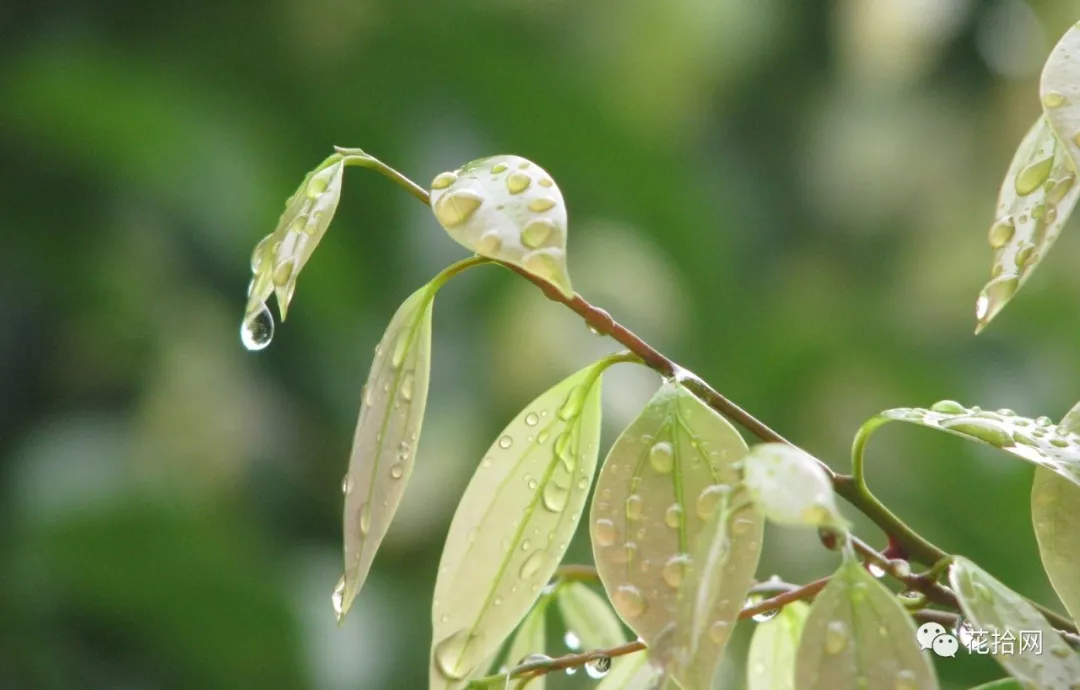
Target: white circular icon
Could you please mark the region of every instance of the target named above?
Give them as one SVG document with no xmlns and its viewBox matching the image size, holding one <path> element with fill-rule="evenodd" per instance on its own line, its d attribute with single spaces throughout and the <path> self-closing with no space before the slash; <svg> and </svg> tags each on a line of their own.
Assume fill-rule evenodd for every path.
<svg viewBox="0 0 1080 690">
<path fill-rule="evenodd" d="M 938 636 L 933 640 L 932 647 L 933 652 L 941 657 L 955 657 L 959 647 L 958 639 L 951 634 L 946 633 Z"/>
</svg>

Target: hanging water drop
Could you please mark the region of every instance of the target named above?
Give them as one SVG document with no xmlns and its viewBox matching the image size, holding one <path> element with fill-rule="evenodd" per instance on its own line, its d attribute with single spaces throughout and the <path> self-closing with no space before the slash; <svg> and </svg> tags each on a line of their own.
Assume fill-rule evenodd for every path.
<svg viewBox="0 0 1080 690">
<path fill-rule="evenodd" d="M 871 562 L 867 564 L 867 568 L 869 572 L 874 578 L 878 579 L 882 578 L 885 574 L 885 570 L 876 563 Z"/>
<path fill-rule="evenodd" d="M 564 636 L 564 645 L 570 650 L 576 652 L 581 650 L 581 642 L 578 636 L 573 631 L 567 630 Z"/>
<path fill-rule="evenodd" d="M 588 676 L 593 679 L 600 679 L 606 676 L 611 666 L 611 657 L 600 657 L 589 661 L 585 665 L 585 670 Z"/>
<path fill-rule="evenodd" d="M 345 615 L 344 606 L 345 575 L 343 575 L 338 581 L 332 592 L 331 599 L 332 607 L 338 622 L 340 623 Z"/>
<path fill-rule="evenodd" d="M 242 344 L 250 351 L 259 351 L 268 346 L 273 338 L 275 325 L 274 320 L 268 307 L 264 303 L 260 310 L 246 316 L 243 321 L 240 329 Z"/>
</svg>

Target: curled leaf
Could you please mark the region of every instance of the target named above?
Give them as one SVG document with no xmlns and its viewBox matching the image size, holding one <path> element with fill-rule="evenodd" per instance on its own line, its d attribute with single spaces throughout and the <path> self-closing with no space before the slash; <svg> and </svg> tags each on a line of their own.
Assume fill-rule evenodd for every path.
<svg viewBox="0 0 1080 690">
<path fill-rule="evenodd" d="M 795 686 L 801 690 L 863 690 L 867 688 L 887 688 L 891 690 L 934 690 L 939 687 L 935 672 L 918 642 L 915 627 L 909 615 L 891 592 L 864 569 L 857 559 L 848 557 L 815 600 L 805 621 L 796 655 L 795 670 Z"/>
<path fill-rule="evenodd" d="M 347 473 L 342 484 L 345 500 L 343 521 L 345 572 L 334 593 L 333 604 L 339 620 L 344 617 L 367 576 L 376 552 L 397 509 L 411 475 L 425 409 L 430 375 L 432 307 L 436 286 L 428 285 L 412 294 L 397 310 L 375 350 L 375 357 L 361 395 L 361 405 Z"/>
<path fill-rule="evenodd" d="M 298 189 L 289 199 L 274 231 L 262 239 L 254 249 L 251 262 L 253 277 L 249 287 L 248 299 L 241 333 L 245 346 L 251 349 L 261 349 L 269 343 L 273 333 L 273 319 L 265 303 L 272 292 L 276 294 L 280 316 L 284 322 L 295 289 L 297 277 L 331 223 L 339 201 L 345 162 L 340 154 L 333 154 L 307 175 Z"/>
<path fill-rule="evenodd" d="M 779 524 L 819 527 L 834 527 L 846 530 L 847 523 L 839 512 L 831 482 L 819 465 L 805 452 L 784 443 L 767 443 L 754 446 L 744 460 L 745 484 L 749 493 L 770 520 Z"/>
<path fill-rule="evenodd" d="M 597 459 L 600 422 L 600 374 L 607 363 L 603 361 L 577 372 L 536 399 L 505 428 L 482 459 L 454 515 L 441 558 L 432 612 L 434 635 L 430 676 L 432 688 L 459 687 L 478 662 L 497 648 L 528 612 L 553 574 L 578 523 L 590 487 Z"/>
<path fill-rule="evenodd" d="M 454 240 L 478 254 L 519 267 L 554 286 L 567 297 L 574 297 L 566 265 L 567 211 L 560 191 L 546 171 L 526 159 L 511 155 L 500 155 L 470 162 L 455 171 L 441 173 L 432 181 L 431 206 L 436 218 Z"/>
<path fill-rule="evenodd" d="M 796 654 L 804 625 L 810 608 L 805 602 L 795 601 L 783 607 L 779 614 L 765 622 L 758 624 L 751 639 L 747 663 L 748 683 L 747 690 L 794 690 L 794 675 Z"/>
<path fill-rule="evenodd" d="M 651 661 L 661 668 L 676 661 L 685 669 L 693 665 L 702 635 L 707 642 L 700 658 L 708 658 L 713 670 L 720 660 L 730 627 L 741 608 L 760 551 L 762 520 L 752 509 L 731 513 L 732 497 L 741 478 L 733 465 L 744 457 L 747 447 L 737 430 L 678 383 L 667 380 L 639 416 L 614 443 L 600 473 L 590 515 L 590 526 L 594 556 L 604 588 L 621 618 L 648 644 Z M 682 600 L 698 601 L 694 592 L 686 593 L 687 582 L 705 582 L 702 606 L 683 610 Z M 686 631 L 698 634 L 692 639 L 678 637 L 671 632 L 682 616 L 690 620 Z M 698 571 L 713 579 L 698 580 Z M 723 565 L 728 553 L 735 555 Z"/>
<path fill-rule="evenodd" d="M 1042 690 L 1071 690 L 1080 675 L 1080 659 L 1047 621 L 1030 603 L 967 559 L 956 556 L 949 570 L 949 581 L 967 621 L 979 632 L 980 640 L 974 643 L 978 646 L 991 641 L 988 650 L 1011 675 L 1023 684 Z"/>
<path fill-rule="evenodd" d="M 1023 285 L 1054 243 L 1073 210 L 1080 192 L 1080 186 L 1076 185 L 1076 162 L 1080 156 L 1080 69 L 1073 58 L 1080 46 L 1080 29 L 1074 26 L 1069 29 L 1048 57 L 1041 78 L 1040 90 L 1044 113 L 1030 129 L 1017 150 L 999 193 L 997 216 L 989 231 L 989 242 L 995 253 L 991 279 L 982 290 L 976 304 L 977 332 L 981 331 Z"/>
<path fill-rule="evenodd" d="M 567 629 L 579 639 L 585 650 L 607 649 L 621 645 L 627 641 L 625 633 L 609 602 L 586 585 L 578 582 L 570 582 L 560 587 L 557 599 L 557 604 Z"/>
<path fill-rule="evenodd" d="M 1046 416 L 1033 419 L 1019 416 L 1010 410 L 987 411 L 976 407 L 967 408 L 954 401 L 942 400 L 928 409 L 914 408 L 902 408 L 885 411 L 865 424 L 859 434 L 864 437 L 881 425 L 889 421 L 902 421 L 939 430 L 994 447 L 1051 471 L 1071 482 L 1080 485 L 1080 436 L 1063 426 L 1054 424 Z"/>
</svg>

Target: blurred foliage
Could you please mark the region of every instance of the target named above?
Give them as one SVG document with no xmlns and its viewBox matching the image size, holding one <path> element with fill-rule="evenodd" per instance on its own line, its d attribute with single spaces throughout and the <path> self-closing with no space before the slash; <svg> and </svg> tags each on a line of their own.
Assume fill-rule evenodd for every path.
<svg viewBox="0 0 1080 690">
<path fill-rule="evenodd" d="M 1080 396 L 1080 273 L 1072 268 L 1080 243 L 1068 232 L 1010 310 L 974 339 L 974 299 L 991 256 L 985 238 L 1001 178 L 1023 133 L 1038 114 L 1037 73 L 1052 44 L 1080 15 L 1077 2 L 1001 0 L 671 0 L 664 2 L 289 0 L 271 4 L 62 2 L 0 6 L 0 190 L 6 225 L 0 297 L 0 688 L 414 688 L 425 682 L 434 573 L 453 507 L 492 436 L 534 395 L 612 347 L 524 281 L 496 268 L 473 270 L 444 289 L 435 314 L 432 388 L 416 475 L 348 622 L 336 628 L 329 593 L 340 574 L 341 484 L 371 350 L 398 303 L 462 252 L 416 201 L 368 172 L 348 170 L 337 219 L 304 273 L 287 322 L 268 351 L 248 355 L 238 337 L 252 246 L 270 230 L 302 175 L 339 145 L 362 147 L 422 182 L 477 157 L 512 152 L 537 161 L 558 180 L 570 212 L 569 262 L 575 288 L 809 451 L 844 469 L 854 431 L 877 411 L 949 398 L 1058 419 Z M 931 539 L 978 562 L 1015 590 L 1058 606 L 1039 563 L 1028 516 L 1031 467 L 957 439 L 893 424 L 868 449 L 869 480 L 878 495 Z M 771 530 L 761 568 L 793 581 L 827 574 L 837 560 L 803 532 Z M 635 416 L 658 383 L 648 372 L 615 370 L 605 383 L 606 443 Z M 962 656 L 939 665 L 946 688 L 1000 676 L 992 659 Z M 551 688 L 589 683 L 581 675 L 551 679 Z M 588 544 L 578 539 L 568 560 L 587 560 Z M 745 656 L 745 634 L 729 655 Z"/>
</svg>

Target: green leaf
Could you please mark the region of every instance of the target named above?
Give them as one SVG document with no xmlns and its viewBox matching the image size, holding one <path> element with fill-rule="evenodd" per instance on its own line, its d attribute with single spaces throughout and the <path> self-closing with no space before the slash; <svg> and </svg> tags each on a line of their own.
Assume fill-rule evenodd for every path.
<svg viewBox="0 0 1080 690">
<path fill-rule="evenodd" d="M 971 690 L 1026 690 L 1015 679 L 1005 678 L 981 685 L 970 689 Z"/>
<path fill-rule="evenodd" d="M 570 582 L 560 587 L 557 599 L 557 604 L 567 629 L 578 637 L 586 651 L 616 647 L 628 641 L 623 629 L 608 600 L 600 595 L 584 584 L 577 582 Z"/>
<path fill-rule="evenodd" d="M 1043 565 L 1052 585 L 1074 621 L 1080 620 L 1080 487 L 1050 471 L 1040 467 L 1035 470 L 1031 499 L 1033 524 Z M 1065 416 L 1059 426 L 1074 433 L 1080 430 L 1080 403 Z"/>
<path fill-rule="evenodd" d="M 1042 74 L 1040 88 L 1044 115 L 1037 120 L 1019 146 L 999 193 L 997 218 L 989 231 L 989 242 L 995 252 L 991 280 L 980 293 L 976 306 L 977 332 L 981 331 L 1023 285 L 1053 245 L 1073 210 L 1080 192 L 1080 186 L 1075 184 L 1076 162 L 1080 153 L 1080 70 L 1074 58 L 1080 46 L 1080 29 L 1074 26 L 1068 30 L 1048 57 Z"/>
<path fill-rule="evenodd" d="M 261 349 L 269 343 L 273 333 L 273 320 L 265 303 L 272 292 L 276 294 L 280 316 L 284 322 L 295 289 L 297 277 L 331 223 L 339 201 L 345 162 L 340 154 L 333 154 L 307 175 L 298 189 L 289 199 L 274 231 L 259 242 L 253 252 L 251 262 L 253 277 L 250 284 L 242 332 L 244 343 L 250 349 Z"/>
<path fill-rule="evenodd" d="M 596 686 L 595 690 L 655 690 L 662 672 L 647 661 L 648 657 L 645 653 L 636 653 L 612 660 L 612 669 Z"/>
<path fill-rule="evenodd" d="M 967 408 L 953 401 L 943 400 L 933 405 L 930 409 L 904 408 L 885 411 L 865 424 L 859 434 L 864 438 L 876 428 L 889 421 L 902 421 L 943 431 L 994 447 L 1049 470 L 1075 484 L 1080 485 L 1080 436 L 1063 426 L 1053 424 L 1046 416 L 1034 419 L 1018 416 L 1010 410 L 986 411 L 977 407 Z"/>
<path fill-rule="evenodd" d="M 813 603 L 804 625 L 795 663 L 795 686 L 803 690 L 863 690 L 867 688 L 888 688 L 892 690 L 932 690 L 939 687 L 933 667 L 918 644 L 915 627 L 909 615 L 891 592 L 866 571 L 856 558 L 847 555 L 843 563 Z"/>
<path fill-rule="evenodd" d="M 985 633 L 988 640 L 1004 640 L 1007 635 L 1013 642 L 1012 649 L 1008 649 L 1002 644 L 989 644 L 989 651 L 1014 678 L 1041 690 L 1071 690 L 1076 679 L 1080 677 L 1080 659 L 1068 646 L 1065 641 L 1036 609 L 1022 597 L 965 558 L 955 557 L 949 569 L 949 581 L 966 619 L 981 635 Z M 1040 640 L 1040 648 L 1023 650 L 1021 642 L 1022 632 Z"/>
<path fill-rule="evenodd" d="M 702 635 L 709 641 L 708 657 L 718 665 L 730 625 L 741 609 L 761 544 L 762 518 L 748 509 L 729 521 L 721 532 L 729 533 L 731 551 L 741 555 L 730 561 L 732 576 L 717 569 L 708 548 L 694 561 L 695 546 L 704 533 L 708 547 L 721 514 L 729 518 L 727 507 L 740 478 L 734 466 L 746 454 L 747 446 L 735 428 L 675 381 L 666 381 L 636 420 L 615 441 L 601 470 L 589 519 L 595 562 L 606 591 L 620 617 L 648 644 L 653 662 L 662 667 L 669 662 L 678 645 L 660 644 L 663 633 L 683 615 L 700 614 L 708 623 L 692 641 L 694 650 Z M 695 569 L 721 578 L 709 582 L 719 603 L 707 610 L 682 612 L 680 604 L 688 580 L 696 583 Z M 715 639 L 708 636 L 715 624 Z"/>
<path fill-rule="evenodd" d="M 779 524 L 817 527 L 828 526 L 840 528 L 846 531 L 848 524 L 840 514 L 835 501 L 835 495 L 829 478 L 814 459 L 802 451 L 784 443 L 767 443 L 754 446 L 745 458 L 745 484 L 752 498 L 764 512 L 767 518 Z"/>
<path fill-rule="evenodd" d="M 794 690 L 794 675 L 796 654 L 804 625 L 810 609 L 809 605 L 800 601 L 796 601 L 783 607 L 779 614 L 768 621 L 758 624 L 750 643 L 747 665 L 748 681 L 747 690 Z"/>
<path fill-rule="evenodd" d="M 482 459 L 456 511 L 443 550 L 434 596 L 431 688 L 456 687 L 482 659 L 499 646 L 530 609 L 553 574 L 578 523 L 590 487 L 597 459 L 600 423 L 600 374 L 609 362 L 603 360 L 576 373 L 537 398 L 505 428 Z"/>
<path fill-rule="evenodd" d="M 347 472 L 341 485 L 345 496 L 343 521 L 345 572 L 333 594 L 333 604 L 339 620 L 344 617 L 365 580 L 376 552 L 399 505 L 412 471 L 427 398 L 430 372 L 432 307 L 436 286 L 431 284 L 414 292 L 397 310 L 377 347 L 367 381 L 362 389 L 360 410 Z"/>
<path fill-rule="evenodd" d="M 506 664 L 507 668 L 514 668 L 525 658 L 534 654 L 543 654 L 546 644 L 546 612 L 551 597 L 545 596 L 539 600 L 521 624 L 509 647 Z M 546 675 L 540 675 L 529 682 L 528 687 L 534 690 L 543 690 L 546 685 Z"/>
<path fill-rule="evenodd" d="M 511 155 L 500 155 L 470 162 L 456 171 L 440 173 L 431 184 L 431 206 L 436 218 L 455 241 L 478 254 L 519 267 L 554 286 L 566 296 L 572 298 L 573 292 L 566 266 L 567 212 L 561 192 L 544 170 L 526 159 Z"/>
</svg>

